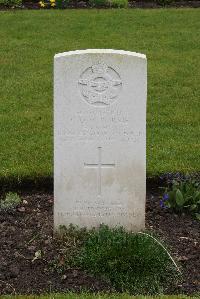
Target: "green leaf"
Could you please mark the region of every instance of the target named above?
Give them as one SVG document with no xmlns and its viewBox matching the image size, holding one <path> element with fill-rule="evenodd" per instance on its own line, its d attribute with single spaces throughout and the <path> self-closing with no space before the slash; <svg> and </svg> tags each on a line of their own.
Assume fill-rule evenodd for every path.
<svg viewBox="0 0 200 299">
<path fill-rule="evenodd" d="M 196 191 L 194 198 L 196 201 L 196 199 L 200 199 L 200 191 Z"/>
<path fill-rule="evenodd" d="M 172 206 L 171 203 L 167 201 L 166 203 L 165 201 L 165 206 L 169 208 L 173 207 Z"/>
<path fill-rule="evenodd" d="M 200 214 L 198 213 L 195 214 L 196 219 L 200 221 Z"/>
<path fill-rule="evenodd" d="M 197 207 L 197 206 L 198 205 L 194 204 L 190 206 L 190 211 L 194 211 Z"/>
<path fill-rule="evenodd" d="M 172 202 L 175 198 L 175 192 L 173 191 L 172 191 L 168 192 L 168 193 L 170 201 L 172 200 Z"/>
<path fill-rule="evenodd" d="M 177 188 L 176 195 L 176 202 L 179 207 L 182 207 L 183 206 L 185 201 L 184 202 L 184 198 L 180 190 L 178 189 Z"/>
</svg>

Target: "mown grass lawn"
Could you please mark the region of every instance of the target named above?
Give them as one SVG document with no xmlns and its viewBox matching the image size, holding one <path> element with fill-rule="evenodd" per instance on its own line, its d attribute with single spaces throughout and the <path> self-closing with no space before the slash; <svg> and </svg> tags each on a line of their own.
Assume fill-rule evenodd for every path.
<svg viewBox="0 0 200 299">
<path fill-rule="evenodd" d="M 200 71 L 200 9 L 190 9 L 122 10 L 94 10 L 36 11 L 0 11 L 0 177 L 12 177 L 20 179 L 26 177 L 35 178 L 47 176 L 51 176 L 53 171 L 53 120 L 52 116 L 53 74 L 53 57 L 55 53 L 78 49 L 95 48 L 108 48 L 121 49 L 145 53 L 148 59 L 148 98 L 147 121 L 147 175 L 155 175 L 166 172 L 192 172 L 200 170 L 200 93 L 199 89 Z"/>
</svg>

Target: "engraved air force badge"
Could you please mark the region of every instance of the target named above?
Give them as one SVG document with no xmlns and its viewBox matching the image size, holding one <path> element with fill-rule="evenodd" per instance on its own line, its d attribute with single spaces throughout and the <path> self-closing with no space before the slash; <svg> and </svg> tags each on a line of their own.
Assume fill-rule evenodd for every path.
<svg viewBox="0 0 200 299">
<path fill-rule="evenodd" d="M 82 73 L 78 82 L 83 98 L 90 104 L 95 106 L 99 106 L 103 107 L 111 104 L 115 102 L 120 91 L 122 86 L 122 82 L 120 77 L 118 73 L 112 68 L 108 66 L 104 63 L 99 63 L 88 68 Z"/>
</svg>

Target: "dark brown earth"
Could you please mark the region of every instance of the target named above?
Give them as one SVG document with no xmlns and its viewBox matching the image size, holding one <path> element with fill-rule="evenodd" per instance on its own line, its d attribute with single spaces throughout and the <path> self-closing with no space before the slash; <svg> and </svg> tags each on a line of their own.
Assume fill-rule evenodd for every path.
<svg viewBox="0 0 200 299">
<path fill-rule="evenodd" d="M 17 208 L 16 212 L 0 212 L 0 294 L 13 294 L 18 293 L 23 294 L 53 292 L 60 292 L 70 290 L 78 291 L 82 290 L 101 291 L 109 291 L 113 288 L 106 283 L 89 275 L 82 271 L 77 269 L 68 269 L 64 274 L 60 274 L 50 271 L 49 266 L 49 262 L 53 260 L 58 253 L 58 243 L 53 237 L 53 194 L 44 193 L 22 194 L 23 204 Z M 193 219 L 187 215 L 176 215 L 166 210 L 161 209 L 159 203 L 159 197 L 155 191 L 148 192 L 147 198 L 146 219 L 146 225 L 148 229 L 153 230 L 168 244 L 172 254 L 183 271 L 183 282 L 170 292 L 174 293 L 196 294 L 200 292 L 200 222 Z M 41 258 L 33 260 L 35 255 L 40 249 L 42 253 Z"/>
<path fill-rule="evenodd" d="M 199 8 L 200 6 L 200 0 L 191 0 L 193 1 L 186 0 L 182 0 L 174 1 L 170 3 L 163 3 L 162 5 L 162 0 L 153 1 L 151 0 L 141 0 L 133 1 L 135 0 L 130 0 L 128 6 L 130 8 L 149 8 L 147 9 L 153 8 L 153 9 L 166 7 L 164 8 Z M 40 5 L 39 4 L 39 0 L 32 0 L 34 1 L 28 0 L 24 0 L 22 6 L 18 7 L 9 7 L 2 4 L 0 4 L 0 10 L 15 10 L 28 9 L 32 9 L 36 10 L 41 9 Z M 89 8 L 91 9 L 91 5 L 90 5 L 88 0 L 71 0 L 64 9 Z M 109 7 L 103 7 L 103 6 L 99 8 L 105 8 L 109 9 Z M 44 8 L 47 9 L 49 8 Z"/>
</svg>

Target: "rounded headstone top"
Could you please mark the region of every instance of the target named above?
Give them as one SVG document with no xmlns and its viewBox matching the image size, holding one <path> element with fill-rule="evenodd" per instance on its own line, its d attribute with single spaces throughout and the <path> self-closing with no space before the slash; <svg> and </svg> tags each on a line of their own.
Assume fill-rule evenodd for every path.
<svg viewBox="0 0 200 299">
<path fill-rule="evenodd" d="M 133 56 L 139 58 L 146 59 L 146 55 L 144 54 L 128 51 L 121 50 L 107 49 L 87 49 L 85 50 L 79 50 L 71 51 L 55 54 L 54 58 L 56 59 L 57 58 L 74 55 L 94 54 L 117 54 L 122 55 Z"/>
</svg>

